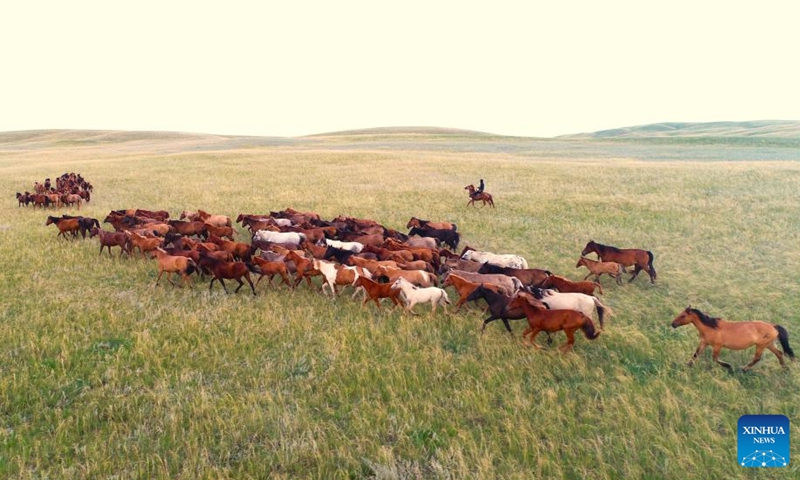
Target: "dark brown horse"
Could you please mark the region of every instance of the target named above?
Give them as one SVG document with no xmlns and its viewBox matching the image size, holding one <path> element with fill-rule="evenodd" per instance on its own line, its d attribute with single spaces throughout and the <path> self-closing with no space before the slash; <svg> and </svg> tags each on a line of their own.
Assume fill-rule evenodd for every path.
<svg viewBox="0 0 800 480">
<path fill-rule="evenodd" d="M 487 192 L 483 192 L 475 194 L 476 190 L 474 185 L 470 184 L 463 189 L 468 190 L 470 196 L 470 200 L 466 206 L 474 205 L 475 200 L 479 200 L 483 202 L 484 207 L 487 203 L 493 208 L 495 207 L 493 201 L 492 195 Z"/>
<path fill-rule="evenodd" d="M 779 341 L 784 352 L 790 359 L 794 360 L 795 355 L 788 342 L 788 333 L 784 327 L 760 321 L 731 322 L 718 318 L 709 317 L 699 310 L 689 306 L 674 319 L 671 325 L 674 328 L 691 323 L 696 327 L 700 336 L 700 343 L 688 364 L 690 367 L 707 346 L 711 345 L 713 350 L 712 354 L 713 360 L 728 370 L 733 371 L 731 365 L 719 359 L 720 352 L 723 347 L 735 350 L 743 350 L 755 345 L 755 355 L 749 364 L 743 367 L 743 371 L 747 371 L 761 359 L 762 353 L 765 348 L 775 354 L 782 366 L 786 368 L 782 353 L 775 347 L 775 340 Z"/>
<path fill-rule="evenodd" d="M 624 266 L 622 267 L 634 266 L 634 271 L 629 281 L 633 281 L 641 270 L 645 270 L 650 276 L 651 283 L 654 283 L 657 276 L 653 263 L 654 256 L 652 252 L 641 249 L 622 249 L 597 243 L 590 239 L 580 255 L 584 256 L 592 252 L 597 254 L 601 261 L 606 262 L 615 262 Z"/>
<path fill-rule="evenodd" d="M 214 281 L 219 281 L 226 293 L 229 293 L 224 283 L 224 279 L 231 279 L 237 281 L 239 285 L 235 290 L 235 294 L 244 286 L 243 277 L 250 286 L 254 297 L 256 294 L 253 283 L 250 276 L 250 271 L 261 274 L 260 270 L 252 264 L 243 262 L 231 262 L 218 260 L 205 254 L 201 253 L 198 265 L 199 270 L 213 277 L 209 285 L 209 291 L 213 286 Z"/>
<path fill-rule="evenodd" d="M 122 232 L 108 232 L 103 230 L 98 227 L 95 227 L 91 230 L 92 236 L 98 236 L 100 246 L 100 250 L 98 256 L 101 255 L 104 248 L 108 249 L 109 254 L 113 259 L 113 255 L 111 251 L 111 247 L 114 246 L 120 247 L 120 252 L 119 256 L 121 257 L 123 252 L 128 253 L 128 238 L 126 234 Z"/>
</svg>

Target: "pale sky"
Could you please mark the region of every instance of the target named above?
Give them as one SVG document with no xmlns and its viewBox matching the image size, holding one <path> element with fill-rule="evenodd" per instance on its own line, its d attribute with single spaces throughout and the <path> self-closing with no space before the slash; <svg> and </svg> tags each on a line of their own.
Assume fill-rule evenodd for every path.
<svg viewBox="0 0 800 480">
<path fill-rule="evenodd" d="M 545 2 L 339 1 L 53 1 L 9 0 L 0 5 L 0 131 L 36 129 L 159 130 L 242 135 L 295 136 L 350 129 L 389 126 L 433 126 L 471 129 L 501 134 L 544 137 L 666 121 L 800 120 L 800 1 L 549 1 Z"/>
</svg>

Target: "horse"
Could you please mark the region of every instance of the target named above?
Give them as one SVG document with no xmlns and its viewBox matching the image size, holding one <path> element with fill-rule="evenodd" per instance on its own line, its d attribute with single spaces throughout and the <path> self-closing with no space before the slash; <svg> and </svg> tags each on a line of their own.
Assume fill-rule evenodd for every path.
<svg viewBox="0 0 800 480">
<path fill-rule="evenodd" d="M 219 227 L 225 226 L 230 227 L 232 226 L 232 222 L 230 218 L 224 215 L 213 215 L 198 209 L 197 212 L 190 212 L 186 211 L 182 212 L 180 219 L 187 218 L 191 220 L 199 220 L 204 222 L 204 223 Z"/>
<path fill-rule="evenodd" d="M 524 269 L 528 269 L 528 263 L 524 258 L 518 255 L 510 254 L 497 254 L 490 252 L 474 250 L 466 246 L 461 255 L 461 259 L 466 260 L 470 260 L 482 263 L 490 263 L 502 267 Z"/>
<path fill-rule="evenodd" d="M 274 232 L 262 229 L 256 231 L 253 237 L 253 241 L 267 241 L 275 243 L 286 243 L 301 244 L 306 238 L 305 234 L 294 232 Z"/>
<path fill-rule="evenodd" d="M 456 231 L 458 226 L 454 223 L 448 222 L 434 222 L 417 218 L 412 216 L 406 226 L 406 228 L 418 227 L 419 228 L 430 227 L 436 229 L 452 230 Z"/>
<path fill-rule="evenodd" d="M 539 350 L 543 347 L 535 343 L 535 337 L 542 331 L 551 333 L 563 330 L 567 337 L 567 342 L 559 348 L 563 354 L 571 350 L 575 340 L 574 333 L 577 329 L 581 329 L 588 340 L 594 340 L 602 333 L 596 330 L 591 318 L 578 311 L 565 309 L 551 310 L 531 301 L 529 297 L 517 296 L 510 302 L 509 306 L 521 307 L 524 312 L 528 322 L 528 328 L 523 331 L 523 341 L 527 336 L 530 343 Z"/>
<path fill-rule="evenodd" d="M 301 281 L 305 278 L 310 289 L 313 287 L 310 277 L 315 276 L 321 273 L 313 267 L 312 260 L 304 257 L 295 250 L 286 250 L 286 260 L 294 262 L 296 270 L 295 273 L 295 281 L 293 285 L 293 288 L 297 287 Z"/>
<path fill-rule="evenodd" d="M 560 292 L 569 293 L 567 292 L 582 293 L 588 295 L 593 295 L 595 289 L 598 289 L 600 294 L 604 294 L 600 284 L 596 282 L 584 281 L 576 282 L 557 275 L 549 275 L 540 285 L 541 288 L 556 288 Z"/>
<path fill-rule="evenodd" d="M 56 237 L 61 236 L 66 239 L 66 233 L 68 232 L 72 233 L 73 238 L 76 238 L 80 227 L 78 220 L 78 217 L 60 217 L 48 216 L 46 221 L 45 226 L 53 224 L 58 228 L 59 232 Z"/>
<path fill-rule="evenodd" d="M 603 304 L 594 296 L 571 292 L 567 293 L 558 292 L 549 289 L 534 288 L 530 290 L 534 296 L 550 309 L 567 309 L 579 311 L 588 317 L 592 318 L 592 311 L 596 309 L 601 330 L 604 326 L 604 317 L 613 315 L 613 311 L 608 307 Z"/>
<path fill-rule="evenodd" d="M 524 287 L 539 287 L 548 277 L 552 275 L 552 271 L 534 268 L 532 269 L 523 269 L 500 267 L 490 263 L 482 263 L 476 273 L 489 274 L 501 274 L 518 278 Z"/>
<path fill-rule="evenodd" d="M 163 245 L 163 239 L 159 237 L 149 238 L 128 230 L 124 230 L 124 232 L 128 237 L 130 244 L 129 254 L 133 255 L 134 248 L 138 248 L 142 258 L 145 258 L 145 252 L 150 252 Z"/>
<path fill-rule="evenodd" d="M 403 270 L 382 266 L 376 269 L 375 277 L 380 281 L 380 278 L 385 276 L 388 280 L 388 283 L 393 283 L 399 278 L 403 278 L 413 285 L 425 288 L 437 285 L 438 283 L 436 276 L 423 270 Z"/>
<path fill-rule="evenodd" d="M 236 281 L 240 284 L 233 293 L 237 293 L 244 284 L 242 277 L 247 281 L 254 296 L 256 295 L 254 285 L 250 277 L 250 272 L 261 274 L 259 269 L 250 263 L 240 262 L 231 262 L 219 260 L 211 257 L 201 252 L 198 266 L 201 271 L 209 274 L 213 277 L 209 285 L 209 291 L 213 286 L 214 281 L 219 281 L 226 293 L 229 293 L 224 283 L 224 279 L 231 279 Z"/>
<path fill-rule="evenodd" d="M 250 260 L 251 254 L 250 245 L 242 242 L 237 242 L 220 238 L 221 237 L 211 234 L 209 236 L 209 241 L 217 245 L 222 250 L 231 253 L 237 260 Z"/>
<path fill-rule="evenodd" d="M 342 242 L 342 241 L 327 239 L 326 237 L 325 243 L 329 246 L 344 250 L 348 250 L 356 253 L 360 253 L 364 248 L 364 244 L 357 242 Z"/>
<path fill-rule="evenodd" d="M 504 294 L 512 292 L 506 292 L 504 289 L 493 284 L 486 284 L 471 282 L 457 275 L 453 274 L 446 277 L 446 278 L 442 283 L 442 289 L 452 285 L 459 295 L 459 299 L 456 305 L 456 312 L 458 312 L 463 304 L 466 303 L 469 296 L 475 289 L 482 285 L 486 288 L 491 287 L 495 292 Z"/>
<path fill-rule="evenodd" d="M 403 242 L 407 245 L 411 247 L 433 249 L 437 248 L 437 239 L 430 237 L 421 236 L 421 237 L 413 236 L 415 237 L 409 237 Z"/>
<path fill-rule="evenodd" d="M 128 253 L 128 237 L 122 232 L 107 232 L 97 227 L 91 229 L 92 236 L 97 235 L 100 243 L 100 250 L 98 256 L 102 254 L 103 249 L 107 248 L 110 255 L 113 259 L 113 255 L 111 251 L 111 246 L 116 246 L 120 247 L 119 257 L 121 258 L 123 252 Z"/>
<path fill-rule="evenodd" d="M 731 322 L 720 318 L 710 317 L 696 308 L 689 306 L 674 319 L 671 325 L 674 328 L 692 323 L 697 329 L 700 337 L 700 343 L 687 365 L 692 366 L 694 362 L 708 345 L 712 345 L 712 357 L 714 361 L 732 373 L 732 365 L 719 359 L 720 352 L 723 347 L 735 350 L 743 350 L 755 345 L 755 354 L 752 360 L 742 370 L 747 371 L 759 361 L 765 348 L 769 349 L 778 359 L 781 366 L 787 368 L 782 355 L 774 343 L 777 338 L 785 355 L 794 361 L 795 355 L 788 341 L 788 332 L 783 326 L 760 321 Z"/>
<path fill-rule="evenodd" d="M 204 238 L 207 237 L 207 225 L 201 221 L 190 221 L 172 220 L 168 220 L 167 224 L 175 230 L 176 232 L 186 236 L 193 235 Z"/>
<path fill-rule="evenodd" d="M 633 281 L 641 270 L 645 270 L 649 274 L 652 285 L 654 284 L 657 277 L 656 271 L 653 265 L 654 256 L 652 252 L 640 249 L 622 249 L 597 243 L 590 239 L 581 253 L 581 257 L 593 252 L 597 254 L 601 261 L 608 262 L 617 262 L 625 267 L 632 266 L 635 268 L 629 282 Z"/>
<path fill-rule="evenodd" d="M 447 280 L 451 275 L 456 275 L 470 282 L 482 284 L 492 284 L 502 288 L 509 295 L 513 295 L 523 288 L 522 282 L 516 278 L 501 274 L 482 274 L 452 269 L 443 276 L 443 280 Z"/>
<path fill-rule="evenodd" d="M 197 265 L 191 258 L 183 256 L 177 256 L 171 255 L 161 248 L 156 248 L 152 253 L 154 257 L 158 259 L 158 275 L 157 280 L 154 286 L 158 286 L 163 273 L 167 273 L 166 278 L 171 284 L 176 285 L 171 279 L 172 273 L 178 273 L 181 277 L 183 285 L 187 285 L 189 275 L 197 269 Z"/>
<path fill-rule="evenodd" d="M 473 301 L 483 299 L 487 302 L 491 315 L 483 321 L 481 333 L 484 333 L 486 326 L 491 322 L 497 320 L 502 320 L 509 333 L 513 335 L 513 332 L 508 321 L 511 320 L 517 320 L 526 318 L 524 311 L 519 307 L 510 305 L 512 301 L 517 295 L 508 296 L 488 288 L 485 284 L 481 284 L 467 296 L 467 301 Z M 528 295 L 524 293 L 520 295 Z"/>
<path fill-rule="evenodd" d="M 392 289 L 392 284 L 386 283 L 378 283 L 364 276 L 359 276 L 355 280 L 352 285 L 356 290 L 351 298 L 354 298 L 361 290 L 365 291 L 365 297 L 361 307 L 365 306 L 368 301 L 373 300 L 380 310 L 380 301 L 384 298 L 389 298 L 395 307 L 401 304 L 398 298 L 401 294 L 401 290 Z"/>
<path fill-rule="evenodd" d="M 288 276 L 288 269 L 286 263 L 283 261 L 271 261 L 258 257 L 253 257 L 252 262 L 261 269 L 261 274 L 256 282 L 256 287 L 264 277 L 267 277 L 269 285 L 272 286 L 272 282 L 275 275 L 280 275 L 286 285 L 290 287 L 292 286 Z"/>
<path fill-rule="evenodd" d="M 444 243 L 450 247 L 454 251 L 456 250 L 460 241 L 460 234 L 454 230 L 446 229 L 438 229 L 431 227 L 412 227 L 409 232 L 409 236 L 418 235 L 422 237 L 428 237 L 436 239 L 439 243 Z"/>
<path fill-rule="evenodd" d="M 475 194 L 476 190 L 474 186 L 471 184 L 463 188 L 469 192 L 470 199 L 466 206 L 474 205 L 474 201 L 478 200 L 482 201 L 484 206 L 488 203 L 493 209 L 495 206 L 493 200 L 492 195 L 487 192 L 483 192 Z"/>
<path fill-rule="evenodd" d="M 405 310 L 416 315 L 412 308 L 418 303 L 430 302 L 432 306 L 431 313 L 435 313 L 437 305 L 441 305 L 447 315 L 447 305 L 451 303 L 445 290 L 441 288 L 435 287 L 420 288 L 414 285 L 401 276 L 392 284 L 391 288 L 402 292 L 406 300 L 406 305 Z"/>
<path fill-rule="evenodd" d="M 606 274 L 613 278 L 619 286 L 623 283 L 622 274 L 627 272 L 626 271 L 624 266 L 615 262 L 607 262 L 597 261 L 581 256 L 576 265 L 576 269 L 585 266 L 590 272 L 584 277 L 584 281 L 592 275 L 595 275 L 595 281 L 599 283 L 600 276 Z"/>
</svg>

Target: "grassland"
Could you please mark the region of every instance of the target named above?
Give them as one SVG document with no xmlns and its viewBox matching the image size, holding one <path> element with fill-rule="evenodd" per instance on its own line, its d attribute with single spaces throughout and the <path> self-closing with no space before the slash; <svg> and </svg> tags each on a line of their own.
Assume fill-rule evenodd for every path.
<svg viewBox="0 0 800 480">
<path fill-rule="evenodd" d="M 670 329 L 670 320 L 689 303 L 715 316 L 736 319 L 757 318 L 786 325 L 796 351 L 800 343 L 800 162 L 797 148 L 753 143 L 546 141 L 449 134 L 269 139 L 95 134 L 82 132 L 47 132 L 0 136 L 0 255 L 5 266 L 0 272 L 0 477 L 23 478 L 668 478 L 798 478 L 800 451 L 795 440 L 790 468 L 756 472 L 736 466 L 736 420 L 744 413 L 781 413 L 800 427 L 800 363 L 785 371 L 769 353 L 749 374 L 728 374 L 705 357 L 691 369 L 684 366 L 698 342 L 693 328 Z M 532 264 L 578 279 L 575 263 L 586 240 L 653 250 L 659 277 L 654 287 L 643 278 L 619 288 L 604 280 L 605 301 L 617 312 L 598 341 L 578 337 L 574 354 L 527 350 L 495 323 L 480 336 L 481 311 L 474 309 L 448 316 L 411 316 L 361 307 L 348 298 L 329 299 L 312 290 L 259 287 L 258 296 L 228 295 L 200 284 L 191 289 L 153 288 L 156 272 L 152 261 L 98 258 L 96 241 L 57 241 L 55 228 L 43 226 L 47 213 L 17 207 L 13 192 L 66 171 L 80 172 L 96 186 L 95 199 L 80 214 L 101 217 L 115 208 L 203 209 L 230 215 L 288 207 L 371 218 L 400 229 L 411 215 L 457 222 L 467 244 L 491 251 L 521 253 Z M 466 209 L 463 186 L 483 177 L 498 209 Z M 752 353 L 725 351 L 724 359 L 744 365 Z"/>
</svg>

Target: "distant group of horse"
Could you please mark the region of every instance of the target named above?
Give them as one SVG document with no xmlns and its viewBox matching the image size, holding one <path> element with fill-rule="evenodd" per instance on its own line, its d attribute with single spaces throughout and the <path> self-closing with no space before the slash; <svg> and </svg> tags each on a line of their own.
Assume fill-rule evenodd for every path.
<svg viewBox="0 0 800 480">
<path fill-rule="evenodd" d="M 574 281 L 545 269 L 531 268 L 520 255 L 483 252 L 467 247 L 457 254 L 460 238 L 457 225 L 450 222 L 434 222 L 412 217 L 407 224 L 408 233 L 399 232 L 373 220 L 343 216 L 324 221 L 317 213 L 288 209 L 267 214 L 239 214 L 234 222 L 242 227 L 238 230 L 230 217 L 201 211 L 183 211 L 178 219 L 170 219 L 168 212 L 137 209 L 111 211 L 102 222 L 112 225 L 113 231 L 102 230 L 99 220 L 80 217 L 48 217 L 47 224 L 56 224 L 61 235 L 86 231 L 99 238 L 100 252 L 118 247 L 120 256 L 148 255 L 157 261 L 156 287 L 164 275 L 175 286 L 172 276 L 177 274 L 185 286 L 193 273 L 210 278 L 209 289 L 217 282 L 228 292 L 225 280 L 238 282 L 236 293 L 246 284 L 256 296 L 256 286 L 266 277 L 270 286 L 277 275 L 289 288 L 296 288 L 304 281 L 313 289 L 312 277 L 322 277 L 321 292 L 336 296 L 338 287 L 353 287 L 352 297 L 364 295 L 363 305 L 373 301 L 379 310 L 384 298 L 412 313 L 416 304 L 430 303 L 432 313 L 451 304 L 446 288 L 451 286 L 459 296 L 456 312 L 467 302 L 484 299 L 490 314 L 483 322 L 482 332 L 491 321 L 501 320 L 509 332 L 513 332 L 508 320 L 527 320 L 522 339 L 537 348 L 536 335 L 564 330 L 568 341 L 559 348 L 565 353 L 573 348 L 575 331 L 581 330 L 588 339 L 597 339 L 611 310 L 594 295 L 602 292 L 601 275 L 608 275 L 621 285 L 623 274 L 629 273 L 631 282 L 644 270 L 654 284 L 657 278 L 652 252 L 640 249 L 621 249 L 589 241 L 581 253 L 575 268 L 585 267 L 589 271 L 582 281 Z M 764 347 L 776 354 L 783 366 L 783 356 L 773 343 L 778 340 L 787 356 L 794 358 L 785 328 L 761 322 L 730 322 L 709 317 L 690 306 L 673 321 L 673 327 L 693 323 L 701 334 L 701 343 L 693 358 L 697 357 L 708 344 L 713 346 L 713 359 L 727 368 L 731 366 L 718 359 L 721 347 L 740 349 L 756 344 L 756 355 L 746 370 L 759 360 Z M 243 230 L 251 237 L 248 243 L 236 240 Z M 601 327 L 598 331 L 592 318 L 595 311 Z M 586 257 L 594 252 L 598 260 Z"/>
<path fill-rule="evenodd" d="M 68 207 L 73 206 L 80 210 L 82 202 L 90 202 L 93 185 L 87 181 L 79 174 L 68 172 L 56 178 L 54 184 L 48 177 L 42 182 L 34 182 L 33 191 L 17 192 L 16 197 L 19 207 L 32 205 L 32 207 L 50 207 L 54 208 L 64 206 Z"/>
</svg>

